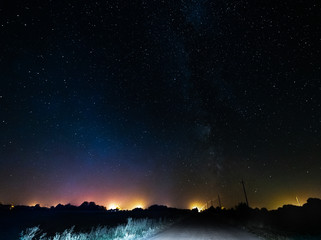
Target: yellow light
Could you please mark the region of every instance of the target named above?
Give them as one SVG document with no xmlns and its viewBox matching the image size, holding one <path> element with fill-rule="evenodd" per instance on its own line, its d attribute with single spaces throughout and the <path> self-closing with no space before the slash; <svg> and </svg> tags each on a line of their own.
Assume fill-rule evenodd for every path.
<svg viewBox="0 0 321 240">
<path fill-rule="evenodd" d="M 203 204 L 199 202 L 193 202 L 191 203 L 189 208 L 192 209 L 193 209 L 197 208 L 199 212 L 200 211 L 203 210 Z"/>
<path fill-rule="evenodd" d="M 129 211 L 130 208 L 132 210 L 138 208 L 144 209 L 146 206 L 146 202 L 141 198 L 137 198 L 135 199 L 131 199 L 128 203 L 127 205 L 126 203 L 126 207 Z"/>
<path fill-rule="evenodd" d="M 144 209 L 145 205 L 144 201 L 140 200 L 138 201 L 134 201 L 132 207 L 133 205 L 132 209 L 139 208 Z"/>
<path fill-rule="evenodd" d="M 119 206 L 120 205 L 114 204 L 116 203 L 112 203 L 108 205 L 108 209 L 111 210 L 115 210 L 116 209 L 121 210 Z"/>
<path fill-rule="evenodd" d="M 37 202 L 32 202 L 28 204 L 28 206 L 33 207 L 37 205 Z"/>
<path fill-rule="evenodd" d="M 138 205 L 135 206 L 134 209 L 136 208 L 140 208 L 143 209 L 143 205 L 138 204 Z"/>
</svg>

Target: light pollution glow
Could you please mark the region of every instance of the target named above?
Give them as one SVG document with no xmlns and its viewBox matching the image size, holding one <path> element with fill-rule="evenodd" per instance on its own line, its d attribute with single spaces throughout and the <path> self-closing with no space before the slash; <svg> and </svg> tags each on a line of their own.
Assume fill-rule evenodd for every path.
<svg viewBox="0 0 321 240">
<path fill-rule="evenodd" d="M 200 210 L 206 209 L 206 203 L 211 200 L 210 195 L 205 193 L 195 194 L 196 196 L 192 194 L 184 198 L 179 197 L 178 200 L 174 199 L 175 195 L 171 198 L 167 196 L 158 194 L 153 195 L 150 191 L 145 192 L 134 189 L 126 192 L 124 191 L 116 191 L 112 189 L 109 191 L 104 192 L 101 190 L 84 192 L 80 191 L 76 191 L 72 194 L 65 192 L 58 194 L 25 194 L 23 199 L 18 196 L 8 194 L 1 197 L 0 202 L 7 204 L 35 206 L 37 203 L 44 207 L 56 206 L 59 204 L 71 204 L 75 206 L 79 206 L 84 202 L 94 202 L 98 205 L 106 207 L 106 209 L 113 209 L 117 207 L 123 210 L 130 210 L 136 208 L 141 208 L 145 209 L 154 204 L 177 208 L 192 209 L 196 207 Z M 299 205 L 295 197 L 298 197 L 300 204 L 303 205 L 309 197 L 321 198 L 320 194 L 313 194 L 316 189 L 310 189 L 310 191 L 305 193 L 299 191 L 299 189 L 295 189 L 298 191 L 274 191 L 268 196 L 256 196 L 253 192 L 249 191 L 248 192 L 250 206 L 253 208 L 259 208 L 276 209 L 286 204 Z M 238 187 L 238 192 L 234 191 L 235 194 L 226 195 L 222 193 L 221 198 L 222 206 L 228 209 L 236 206 L 239 202 L 244 201 L 244 197 L 240 189 Z M 212 198 L 214 207 L 219 206 L 216 198 Z"/>
<path fill-rule="evenodd" d="M 25 204 L 28 206 L 34 206 L 38 204 L 43 207 L 47 207 L 56 206 L 60 203 L 65 205 L 70 203 L 71 204 L 77 206 L 81 205 L 84 201 L 90 202 L 94 202 L 98 205 L 104 206 L 107 210 L 111 209 L 130 210 L 137 208 L 145 209 L 154 204 L 163 205 L 170 207 L 176 207 L 167 204 L 161 203 L 153 203 L 143 199 L 143 198 L 139 199 L 135 199 L 126 201 L 126 200 L 119 198 L 112 198 L 112 200 L 104 200 L 106 201 L 97 200 L 96 202 L 94 198 L 89 198 L 82 201 L 73 201 L 75 202 L 67 201 L 58 201 L 50 202 L 34 201 L 29 201 Z M 274 198 L 273 203 L 269 209 L 276 209 L 285 205 L 289 204 L 298 206 L 299 205 L 295 197 L 291 196 L 280 196 Z M 201 211 L 206 209 L 206 200 L 194 200 L 187 204 L 182 208 L 191 209 L 197 208 L 200 212 Z M 299 199 L 301 206 L 306 202 L 307 198 L 301 197 L 297 199 Z M 21 203 L 17 203 L 11 202 L 15 205 L 19 205 Z M 251 208 L 256 208 L 257 206 L 252 205 Z"/>
<path fill-rule="evenodd" d="M 189 209 L 193 209 L 197 208 L 200 212 L 201 211 L 205 209 L 205 205 L 204 202 L 196 201 L 192 201 L 189 205 Z"/>
</svg>

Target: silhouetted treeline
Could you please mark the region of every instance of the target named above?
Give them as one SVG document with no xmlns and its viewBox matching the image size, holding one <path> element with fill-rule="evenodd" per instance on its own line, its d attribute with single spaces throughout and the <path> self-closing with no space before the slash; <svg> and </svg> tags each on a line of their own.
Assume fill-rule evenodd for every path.
<svg viewBox="0 0 321 240">
<path fill-rule="evenodd" d="M 268 211 L 266 208 L 258 209 L 259 208 L 253 209 L 248 207 L 245 203 L 241 203 L 232 209 L 222 210 L 219 208 L 211 208 L 201 213 L 205 219 L 210 219 L 213 221 L 227 222 L 233 224 L 239 224 L 254 229 L 254 228 L 274 231 L 281 234 L 290 235 L 302 234 L 317 235 L 321 234 L 321 200 L 316 198 L 309 198 L 306 203 L 302 206 L 285 205 L 275 210 Z"/>
<path fill-rule="evenodd" d="M 45 207 L 42 207 L 38 204 L 34 206 L 30 206 L 18 205 L 15 206 L 11 205 L 4 205 L 0 203 L 0 212 L 8 212 L 15 213 L 19 212 L 38 211 L 49 211 L 53 212 L 66 211 L 76 211 L 80 212 L 84 211 L 88 211 L 95 212 L 93 211 L 110 212 L 140 212 L 138 213 L 149 212 L 159 213 L 162 215 L 166 215 L 166 213 L 170 214 L 175 213 L 187 212 L 190 210 L 182 209 L 172 208 L 162 205 L 151 205 L 148 209 L 136 208 L 132 210 L 127 210 L 111 209 L 107 210 L 105 206 L 96 205 L 95 202 L 90 202 L 84 201 L 80 206 L 76 206 L 69 204 L 64 205 L 59 203 L 57 206 L 53 206 L 49 208 Z"/>
<path fill-rule="evenodd" d="M 244 226 L 251 230 L 272 231 L 286 235 L 307 234 L 312 235 L 321 235 L 321 199 L 311 198 L 302 206 L 285 205 L 279 209 L 269 211 L 265 208 L 259 209 L 253 209 L 248 207 L 245 203 L 241 203 L 234 208 L 230 209 L 221 209 L 212 207 L 202 212 L 198 213 L 197 209 L 189 210 L 170 208 L 165 206 L 155 205 L 151 206 L 147 209 L 136 208 L 130 211 L 126 210 L 125 211 L 116 209 L 107 211 L 105 207 L 97 205 L 93 202 L 85 202 L 78 207 L 69 204 L 65 205 L 59 204 L 56 207 L 46 208 L 39 205 L 31 206 L 20 206 L 4 205 L 0 204 L 0 230 L 1 236 L 5 239 L 17 239 L 20 232 L 30 227 L 38 226 L 49 234 L 55 234 L 75 225 L 75 231 L 90 231 L 92 227 L 101 226 L 109 226 L 111 227 L 126 223 L 128 218 L 146 218 L 174 220 L 184 217 L 189 224 L 228 224 Z"/>
<path fill-rule="evenodd" d="M 130 211 L 128 210 L 117 210 L 119 209 L 107 210 L 105 207 L 97 205 L 93 202 L 85 202 L 79 206 L 74 206 L 70 204 L 65 205 L 59 204 L 56 207 L 46 208 L 39 205 L 31 206 L 24 206 L 0 205 L 0 234 L 3 239 L 18 239 L 19 233 L 27 228 L 38 226 L 46 233 L 53 235 L 57 232 L 61 232 L 71 227 L 75 226 L 75 231 L 90 231 L 92 227 L 103 226 L 113 227 L 122 224 L 126 224 L 128 218 L 136 219 L 141 218 L 174 220 L 187 214 L 191 211 L 186 210 L 171 208 L 164 206 L 154 205 L 147 209 L 136 208 Z"/>
<path fill-rule="evenodd" d="M 76 206 L 69 204 L 64 205 L 60 204 L 59 203 L 56 207 L 52 206 L 50 209 L 45 207 L 40 207 L 40 205 L 38 204 L 34 206 L 27 206 L 19 205 L 15 206 L 11 205 L 1 205 L 0 203 L 0 211 L 9 211 L 13 212 L 26 211 L 50 211 L 48 210 L 55 211 L 106 211 L 106 208 L 102 206 L 97 205 L 93 202 L 85 202 L 80 205 L 81 206 Z"/>
</svg>

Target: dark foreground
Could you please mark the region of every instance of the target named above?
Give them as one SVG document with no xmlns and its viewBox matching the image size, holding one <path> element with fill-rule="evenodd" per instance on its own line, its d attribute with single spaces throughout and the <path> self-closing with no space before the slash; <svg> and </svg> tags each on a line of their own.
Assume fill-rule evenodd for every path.
<svg viewBox="0 0 321 240">
<path fill-rule="evenodd" d="M 321 199 L 309 199 L 308 202 L 301 207 L 288 205 L 273 211 L 269 211 L 265 209 L 253 209 L 249 208 L 244 204 L 240 204 L 232 209 L 211 208 L 200 213 L 196 210 L 184 210 L 155 205 L 145 210 L 141 209 L 137 209 L 130 211 L 107 211 L 104 207 L 98 206 L 93 203 L 85 203 L 78 207 L 67 205 L 66 206 L 60 205 L 49 209 L 38 206 L 33 207 L 2 205 L 0 203 L 0 240 L 15 240 L 19 239 L 19 234 L 27 228 L 38 226 L 44 232 L 48 234 L 47 236 L 52 236 L 74 226 L 74 232 L 90 232 L 91 229 L 99 226 L 114 227 L 122 224 L 126 224 L 128 218 L 137 219 L 161 220 L 164 222 L 174 222 L 175 224 L 167 230 L 156 235 L 153 239 L 257 239 L 258 236 L 264 239 L 321 239 Z"/>
<path fill-rule="evenodd" d="M 250 233 L 245 232 L 238 229 L 225 226 L 224 227 L 220 226 L 209 227 L 209 226 L 194 228 L 171 228 L 149 239 L 154 240 L 173 240 L 177 239 L 196 240 L 208 240 L 212 239 L 219 240 L 259 240 L 260 238 Z"/>
<path fill-rule="evenodd" d="M 228 224 L 213 223 L 205 221 L 200 218 L 188 218 L 176 224 L 164 231 L 149 239 L 152 240 L 173 240 L 177 239 L 196 240 L 211 240 L 209 239 L 221 240 L 225 239 L 232 240 L 257 240 L 261 239 L 256 235 L 238 227 L 228 225 Z"/>
</svg>

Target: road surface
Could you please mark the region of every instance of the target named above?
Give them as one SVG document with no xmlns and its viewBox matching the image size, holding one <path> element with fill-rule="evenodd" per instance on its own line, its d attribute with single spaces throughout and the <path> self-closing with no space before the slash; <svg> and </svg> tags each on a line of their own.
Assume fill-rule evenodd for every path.
<svg viewBox="0 0 321 240">
<path fill-rule="evenodd" d="M 255 235 L 235 227 L 231 227 L 226 225 L 222 225 L 218 224 L 214 225 L 206 225 L 208 224 L 202 226 L 198 224 L 197 225 L 193 224 L 189 224 L 185 225 L 181 224 L 179 225 L 175 225 L 168 229 L 154 236 L 150 240 L 175 240 L 179 239 L 184 240 L 182 239 L 189 240 L 229 240 L 259 240 L 260 238 Z"/>
</svg>

